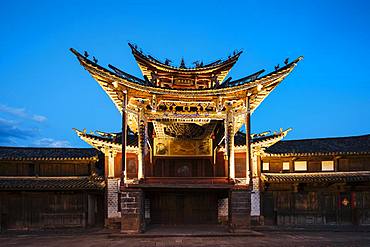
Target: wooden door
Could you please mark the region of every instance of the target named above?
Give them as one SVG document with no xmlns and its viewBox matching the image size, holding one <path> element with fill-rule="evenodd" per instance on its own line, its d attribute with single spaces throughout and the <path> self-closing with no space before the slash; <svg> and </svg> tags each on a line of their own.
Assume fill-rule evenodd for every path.
<svg viewBox="0 0 370 247">
<path fill-rule="evenodd" d="M 262 214 L 264 217 L 264 221 L 266 225 L 272 225 L 277 224 L 276 214 L 276 210 L 274 208 L 274 201 L 273 192 L 263 192 L 262 194 L 261 192 L 262 200 Z"/>
<path fill-rule="evenodd" d="M 343 224 L 352 224 L 352 206 L 351 193 L 349 192 L 341 192 L 339 197 L 340 199 L 338 203 L 339 203 L 339 209 L 340 207 L 339 213 L 340 223 Z"/>
<path fill-rule="evenodd" d="M 328 224 L 336 224 L 337 222 L 337 199 L 338 201 L 336 193 L 325 193 L 323 194 L 322 195 L 322 207 L 321 209 L 323 214 L 325 218 L 325 223 Z"/>
<path fill-rule="evenodd" d="M 217 224 L 217 197 L 216 193 L 194 192 L 189 192 L 185 191 L 183 192 L 153 192 L 150 196 L 150 207 L 151 223 L 155 224 L 172 225 L 197 224 Z"/>
</svg>

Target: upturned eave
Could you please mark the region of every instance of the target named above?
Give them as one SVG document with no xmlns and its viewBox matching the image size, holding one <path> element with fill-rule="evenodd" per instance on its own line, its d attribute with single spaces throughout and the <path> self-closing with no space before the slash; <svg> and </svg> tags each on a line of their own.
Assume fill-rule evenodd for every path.
<svg viewBox="0 0 370 247">
<path fill-rule="evenodd" d="M 196 89 L 182 89 L 164 88 L 151 85 L 145 85 L 144 81 L 135 80 L 129 77 L 123 77 L 93 62 L 79 53 L 75 49 L 70 49 L 76 56 L 83 67 L 85 68 L 107 93 L 120 111 L 122 110 L 122 94 L 127 93 L 133 95 L 140 95 L 140 98 L 145 98 L 149 100 L 155 95 L 161 97 L 178 98 L 179 94 L 183 97 L 180 99 L 186 101 L 205 98 L 213 100 L 218 97 L 221 97 L 225 99 L 236 100 L 244 99 L 248 93 L 251 97 L 251 109 L 252 113 L 254 110 L 285 77 L 289 75 L 297 64 L 304 57 L 300 57 L 283 67 L 266 75 L 244 84 L 230 87 L 218 88 Z"/>
<path fill-rule="evenodd" d="M 122 144 L 118 142 L 92 134 L 88 134 L 83 131 L 81 131 L 77 129 L 73 129 L 80 138 L 88 144 L 93 147 L 101 151 L 106 154 L 109 152 L 118 152 L 116 153 L 122 152 Z M 136 153 L 137 151 L 137 146 L 132 146 L 128 145 L 127 147 L 126 145 L 126 152 L 131 153 Z"/>
</svg>

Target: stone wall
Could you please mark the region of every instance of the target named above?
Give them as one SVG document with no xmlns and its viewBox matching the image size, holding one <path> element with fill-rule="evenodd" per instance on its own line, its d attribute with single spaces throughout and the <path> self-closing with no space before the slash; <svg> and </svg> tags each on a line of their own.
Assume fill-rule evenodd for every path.
<svg viewBox="0 0 370 247">
<path fill-rule="evenodd" d="M 121 232 L 129 234 L 132 233 L 140 233 L 145 231 L 144 210 L 144 192 L 140 189 L 130 189 L 126 188 L 121 191 Z"/>
<path fill-rule="evenodd" d="M 239 190 L 230 190 L 229 195 L 229 224 L 230 228 L 232 231 L 236 231 L 240 229 L 246 229 L 250 228 L 250 221 L 251 203 L 250 198 L 251 200 L 251 194 L 249 190 L 245 189 L 241 189 Z"/>
</svg>

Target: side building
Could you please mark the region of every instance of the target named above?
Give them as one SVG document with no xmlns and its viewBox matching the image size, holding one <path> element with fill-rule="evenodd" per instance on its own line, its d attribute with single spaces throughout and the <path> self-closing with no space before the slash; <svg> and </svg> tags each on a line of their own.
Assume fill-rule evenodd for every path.
<svg viewBox="0 0 370 247">
<path fill-rule="evenodd" d="M 27 230 L 51 228 L 80 227 L 90 227 L 103 226 L 105 215 L 105 180 L 103 174 L 103 168 L 104 160 L 99 160 L 99 152 L 91 148 L 32 148 L 10 147 L 0 147 L 0 231 L 15 230 Z"/>
<path fill-rule="evenodd" d="M 264 224 L 287 225 L 339 224 L 370 225 L 370 135 L 349 137 L 313 139 L 302 140 L 282 141 L 266 149 L 261 156 L 260 178 L 262 182 L 261 190 L 263 195 L 262 205 L 262 214 L 264 218 Z"/>
</svg>

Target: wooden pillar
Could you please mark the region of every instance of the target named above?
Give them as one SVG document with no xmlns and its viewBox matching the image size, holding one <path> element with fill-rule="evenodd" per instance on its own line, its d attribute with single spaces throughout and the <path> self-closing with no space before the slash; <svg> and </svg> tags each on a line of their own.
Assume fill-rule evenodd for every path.
<svg viewBox="0 0 370 247">
<path fill-rule="evenodd" d="M 127 179 L 126 166 L 126 147 L 127 129 L 127 115 L 126 111 L 127 103 L 127 94 L 123 94 L 122 109 L 122 138 L 121 143 L 122 141 L 122 167 L 121 182 L 123 185 L 126 179 Z"/>
<path fill-rule="evenodd" d="M 227 163 L 228 171 L 228 178 L 233 179 L 235 179 L 235 172 L 234 151 L 234 120 L 233 116 L 232 105 L 231 103 L 227 103 L 226 105 L 226 109 L 225 130 L 225 146 Z"/>
<path fill-rule="evenodd" d="M 252 184 L 252 180 L 253 174 L 251 162 L 251 134 L 250 130 L 251 126 L 250 121 L 250 98 L 248 95 L 246 98 L 246 117 L 245 121 L 246 139 L 246 183 Z"/>
<path fill-rule="evenodd" d="M 107 153 L 108 159 L 108 163 L 107 170 L 108 168 L 107 176 L 108 178 L 112 178 L 115 177 L 115 162 L 116 152 L 114 151 L 110 151 Z"/>
<path fill-rule="evenodd" d="M 138 150 L 139 148 L 138 157 L 138 178 L 139 180 L 144 178 L 145 170 L 145 157 L 146 153 L 147 133 L 147 125 L 145 119 L 144 113 L 144 109 L 142 107 L 139 111 L 138 118 Z"/>
<path fill-rule="evenodd" d="M 333 160 L 334 162 L 334 171 L 338 172 L 339 170 L 339 159 L 342 157 L 338 156 L 335 156 Z"/>
</svg>

